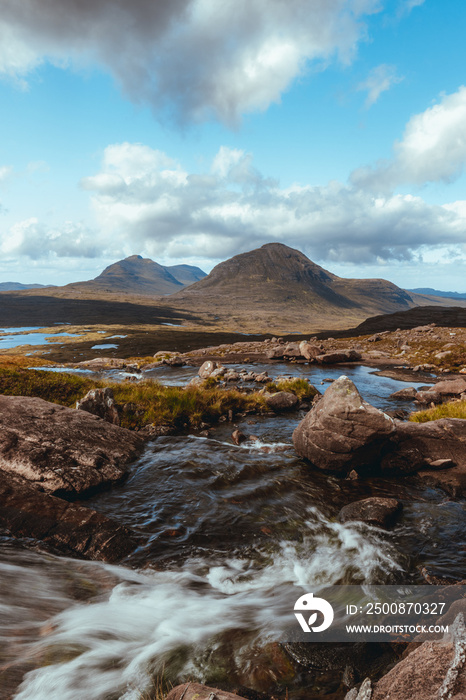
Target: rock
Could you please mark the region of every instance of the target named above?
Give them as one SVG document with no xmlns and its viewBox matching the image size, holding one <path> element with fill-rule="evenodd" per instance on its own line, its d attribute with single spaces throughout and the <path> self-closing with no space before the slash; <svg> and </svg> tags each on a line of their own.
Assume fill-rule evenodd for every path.
<svg viewBox="0 0 466 700">
<path fill-rule="evenodd" d="M 368 338 L 368 342 L 378 342 L 382 340 L 382 336 L 379 334 L 375 334 Z"/>
<path fill-rule="evenodd" d="M 466 696 L 466 632 L 463 615 L 459 613 L 450 629 L 450 636 L 445 635 L 444 639 L 439 642 L 428 641 L 423 643 L 409 654 L 376 683 L 371 700 L 417 700 L 464 700 Z"/>
<path fill-rule="evenodd" d="M 245 700 L 244 697 L 228 692 L 199 684 L 197 683 L 192 682 L 177 686 L 170 691 L 164 700 Z"/>
<path fill-rule="evenodd" d="M 239 373 L 232 370 L 230 370 L 224 374 L 224 380 L 228 382 L 232 382 L 239 381 L 241 378 Z"/>
<path fill-rule="evenodd" d="M 174 355 L 170 357 L 162 360 L 162 363 L 171 367 L 180 367 L 185 365 L 187 363 L 178 355 Z"/>
<path fill-rule="evenodd" d="M 300 348 L 300 343 L 294 342 L 296 343 L 290 343 L 286 344 L 286 345 L 283 352 L 285 357 L 298 358 L 302 357 L 301 351 Z"/>
<path fill-rule="evenodd" d="M 443 397 L 433 389 L 429 388 L 429 391 L 420 391 L 416 393 L 414 398 L 417 403 L 425 405 L 426 404 L 433 404 L 437 405 L 443 402 Z"/>
<path fill-rule="evenodd" d="M 428 465 L 429 469 L 445 469 L 450 468 L 455 466 L 455 463 L 450 459 L 439 459 L 432 461 L 430 459 L 426 461 L 428 461 Z"/>
<path fill-rule="evenodd" d="M 466 379 L 460 378 L 452 380 L 444 380 L 436 383 L 433 388 L 436 393 L 445 396 L 458 396 L 465 392 L 466 392 Z"/>
<path fill-rule="evenodd" d="M 201 379 L 206 379 L 210 377 L 212 373 L 218 366 L 218 365 L 215 361 L 207 360 L 201 366 L 198 371 L 198 374 Z"/>
<path fill-rule="evenodd" d="M 429 325 L 419 326 L 412 329 L 412 332 L 417 333 L 421 333 L 432 332 L 434 327 L 435 327 L 435 324 L 433 324 Z"/>
<path fill-rule="evenodd" d="M 321 353 L 321 349 L 319 345 L 313 344 L 307 341 L 301 341 L 299 345 L 299 349 L 301 356 L 308 360 L 312 360 L 316 358 Z"/>
<path fill-rule="evenodd" d="M 299 400 L 297 396 L 291 392 L 281 391 L 270 395 L 266 399 L 267 406 L 277 413 L 289 411 L 296 409 L 299 404 Z"/>
<path fill-rule="evenodd" d="M 101 559 L 108 562 L 120 561 L 135 549 L 138 543 L 134 534 L 124 526 L 100 513 L 90 509 L 38 491 L 23 479 L 4 473 L 0 479 L 0 525 L 16 537 L 24 537 L 37 539 L 62 553 L 88 559 Z"/>
<path fill-rule="evenodd" d="M 220 378 L 224 376 L 226 372 L 226 368 L 223 366 L 219 366 L 211 372 L 210 377 L 211 378 L 216 379 Z"/>
<path fill-rule="evenodd" d="M 86 411 L 101 418 L 114 425 L 120 425 L 120 418 L 114 400 L 113 390 L 109 388 L 98 388 L 89 391 L 83 399 L 76 402 L 76 409 Z"/>
<path fill-rule="evenodd" d="M 366 678 L 359 688 L 359 690 L 355 688 L 348 692 L 345 697 L 345 700 L 371 700 L 372 696 L 372 685 L 370 679 Z"/>
<path fill-rule="evenodd" d="M 311 410 L 293 432 L 293 443 L 298 454 L 307 459 L 320 469 L 348 473 L 353 469 L 370 468 L 379 460 L 387 443 L 395 430 L 394 421 L 381 411 L 375 408 L 363 400 L 353 382 L 344 375 L 330 385 L 322 398 Z"/>
<path fill-rule="evenodd" d="M 246 435 L 241 431 L 239 429 L 235 429 L 237 430 L 234 430 L 231 436 L 231 437 L 233 441 L 236 445 L 239 445 L 244 442 L 248 439 Z"/>
<path fill-rule="evenodd" d="M 279 345 L 274 347 L 266 349 L 266 357 L 269 359 L 280 359 L 284 357 L 284 347 L 283 345 Z"/>
<path fill-rule="evenodd" d="M 414 400 L 418 392 L 414 387 L 407 387 L 395 392 L 389 396 L 390 399 L 399 400 Z"/>
<path fill-rule="evenodd" d="M 270 381 L 270 378 L 267 372 L 265 370 L 265 372 L 257 374 L 256 373 L 255 380 L 255 381 L 259 383 L 266 383 Z"/>
<path fill-rule="evenodd" d="M 339 514 L 339 518 L 340 522 L 345 523 L 351 521 L 360 521 L 378 526 L 387 529 L 393 524 L 402 511 L 402 503 L 395 499 L 391 498 L 369 497 L 349 504 L 343 507 Z"/>
<path fill-rule="evenodd" d="M 332 364 L 350 362 L 359 361 L 362 357 L 360 353 L 353 349 L 345 349 L 343 350 L 335 351 L 316 356 L 316 360 L 322 364 Z"/>
<path fill-rule="evenodd" d="M 418 423 L 406 421 L 395 421 L 396 430 L 391 439 L 391 447 L 384 455 L 381 461 L 381 470 L 400 473 L 409 473 L 417 471 L 422 478 L 428 478 L 432 476 L 431 483 L 444 484 L 444 488 L 450 493 L 460 494 L 466 492 L 466 452 L 464 448 L 466 441 L 466 420 L 456 419 L 442 419 L 423 423 Z M 428 461 L 432 462 L 446 459 L 450 460 L 457 466 L 447 469 L 430 469 Z"/>
<path fill-rule="evenodd" d="M 436 354 L 434 355 L 435 359 L 443 359 L 451 355 L 452 353 L 452 351 L 443 351 Z"/>
<path fill-rule="evenodd" d="M 107 422 L 85 411 L 68 408 L 45 401 L 39 398 L 16 396 L 0 396 L 0 470 L 22 477 L 32 485 L 42 490 L 71 500 L 120 481 L 126 476 L 128 463 L 134 460 L 143 445 L 143 440 L 135 433 Z"/>
</svg>

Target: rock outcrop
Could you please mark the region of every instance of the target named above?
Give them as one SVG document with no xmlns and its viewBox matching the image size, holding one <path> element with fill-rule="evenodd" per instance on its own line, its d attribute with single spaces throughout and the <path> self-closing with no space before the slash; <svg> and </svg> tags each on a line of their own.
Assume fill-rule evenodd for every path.
<svg viewBox="0 0 466 700">
<path fill-rule="evenodd" d="M 121 561 L 137 547 L 137 540 L 133 533 L 124 526 L 109 518 L 93 510 L 38 491 L 23 479 L 7 474 L 2 474 L 0 480 L 0 526 L 8 530 L 13 536 L 37 539 L 61 553 L 81 558 L 103 560 L 111 563 Z"/>
<path fill-rule="evenodd" d="M 330 385 L 324 395 L 300 423 L 293 433 L 293 442 L 297 453 L 321 469 L 348 474 L 351 470 L 371 467 L 381 458 L 384 448 L 395 431 L 395 424 L 393 419 L 363 400 L 353 382 L 344 375 Z"/>
<path fill-rule="evenodd" d="M 39 490 L 73 500 L 122 480 L 126 476 L 128 463 L 135 459 L 143 444 L 143 440 L 135 433 L 107 422 L 87 412 L 68 408 L 36 398 L 16 396 L 0 396 L 0 470 L 21 477 Z"/>
</svg>

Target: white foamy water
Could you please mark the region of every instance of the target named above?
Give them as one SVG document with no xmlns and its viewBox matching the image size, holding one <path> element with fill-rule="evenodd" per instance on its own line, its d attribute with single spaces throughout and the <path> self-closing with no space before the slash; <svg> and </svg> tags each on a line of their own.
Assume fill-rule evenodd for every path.
<svg viewBox="0 0 466 700">
<path fill-rule="evenodd" d="M 220 649 L 231 631 L 235 630 L 236 659 L 247 658 L 247 649 L 278 639 L 293 618 L 293 604 L 304 591 L 342 582 L 383 582 L 389 573 L 399 568 L 394 552 L 377 529 L 360 525 L 332 523 L 311 506 L 300 541 L 284 542 L 273 552 L 261 551 L 261 559 L 233 558 L 216 561 L 211 557 L 191 559 L 178 569 L 140 572 L 98 564 L 85 564 L 86 571 L 103 570 L 118 580 L 110 593 L 85 604 L 74 605 L 55 616 L 43 626 L 43 637 L 24 648 L 24 654 L 44 662 L 56 653 L 61 660 L 28 673 L 16 696 L 16 700 L 100 700 L 119 697 L 136 700 L 153 675 L 164 669 L 173 682 L 189 679 L 205 680 L 208 667 L 204 652 L 210 649 Z M 34 592 L 40 604 L 42 595 Z M 41 589 L 46 583 L 40 578 Z"/>
</svg>

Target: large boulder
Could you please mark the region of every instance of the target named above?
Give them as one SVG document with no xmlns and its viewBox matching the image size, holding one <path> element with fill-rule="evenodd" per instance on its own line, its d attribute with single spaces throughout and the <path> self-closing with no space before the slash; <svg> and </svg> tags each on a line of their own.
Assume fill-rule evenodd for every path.
<svg viewBox="0 0 466 700">
<path fill-rule="evenodd" d="M 198 370 L 198 374 L 201 379 L 208 379 L 212 374 L 214 370 L 218 368 L 217 362 L 210 360 L 204 362 Z"/>
<path fill-rule="evenodd" d="M 101 418 L 114 425 L 120 425 L 120 420 L 118 411 L 115 405 L 113 390 L 109 388 L 97 388 L 89 391 L 83 399 L 77 401 L 76 405 L 76 409 L 86 411 Z"/>
<path fill-rule="evenodd" d="M 93 510 L 38 491 L 23 479 L 4 473 L 0 475 L 0 527 L 7 529 L 13 536 L 37 539 L 61 553 L 87 559 L 96 559 L 111 562 L 120 561 L 133 551 L 138 543 L 134 534 L 123 525 Z"/>
<path fill-rule="evenodd" d="M 122 480 L 127 472 L 127 466 L 143 447 L 143 440 L 135 433 L 107 422 L 90 413 L 68 408 L 33 397 L 11 396 L 0 396 L 0 470 L 19 476 L 40 490 L 72 500 Z"/>
<path fill-rule="evenodd" d="M 312 408 L 293 433 L 293 443 L 298 454 L 307 459 L 320 469 L 343 473 L 347 473 L 354 469 L 358 471 L 373 467 L 380 459 L 386 446 L 395 431 L 395 423 L 393 419 L 363 400 L 353 382 L 347 376 L 342 376 L 331 384 L 320 401 Z"/>
</svg>

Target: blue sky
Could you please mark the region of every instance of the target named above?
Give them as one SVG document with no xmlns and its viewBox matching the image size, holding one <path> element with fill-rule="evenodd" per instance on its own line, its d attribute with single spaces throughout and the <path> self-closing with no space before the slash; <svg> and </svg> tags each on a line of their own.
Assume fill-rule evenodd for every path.
<svg viewBox="0 0 466 700">
<path fill-rule="evenodd" d="M 93 4 L 76 0 L 0 0 L 0 280 L 62 284 L 96 276 L 107 264 L 131 254 L 141 254 L 168 265 L 186 262 L 208 269 L 225 258 L 275 240 L 303 250 L 312 260 L 343 277 L 385 277 L 406 288 L 425 286 L 466 292 L 466 51 L 465 47 L 466 5 L 460 0 L 225 0 L 174 0 L 170 3 L 147 0 L 94 0 Z"/>
</svg>

